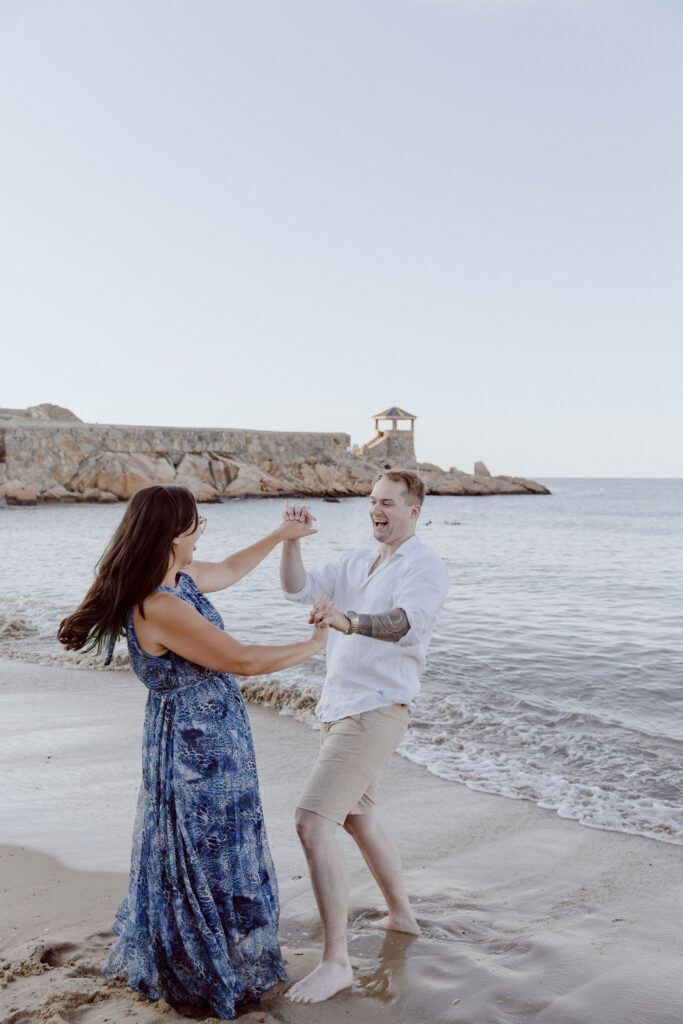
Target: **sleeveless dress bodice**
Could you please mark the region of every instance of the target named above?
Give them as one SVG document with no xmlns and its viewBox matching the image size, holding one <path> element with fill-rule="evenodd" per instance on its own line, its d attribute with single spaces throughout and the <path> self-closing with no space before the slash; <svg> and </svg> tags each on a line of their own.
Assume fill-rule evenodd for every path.
<svg viewBox="0 0 683 1024">
<path fill-rule="evenodd" d="M 236 686 L 233 675 L 212 671 L 187 660 L 172 652 L 162 657 L 156 657 L 147 653 L 140 648 L 135 630 L 133 609 L 129 609 L 127 620 L 127 643 L 130 662 L 135 673 L 149 690 L 157 692 L 168 692 L 195 685 L 209 679 L 217 677 Z M 203 593 L 199 590 L 191 577 L 185 573 L 179 573 L 177 585 L 173 588 L 162 586 L 158 590 L 178 596 L 194 607 L 205 618 L 220 629 L 224 629 L 223 619 L 218 611 Z"/>
<path fill-rule="evenodd" d="M 152 657 L 138 645 L 132 610 L 128 613 L 127 638 L 131 666 L 148 690 L 142 745 L 142 780 L 134 829 L 129 892 L 118 912 L 114 930 L 119 937 L 103 969 L 104 976 L 125 975 L 129 985 L 150 998 L 211 1007 L 224 1019 L 233 1019 L 238 1005 L 258 1000 L 262 992 L 286 977 L 278 942 L 279 909 L 277 883 L 264 826 L 252 739 L 244 701 L 233 675 L 204 668 L 171 652 L 163 657 Z M 176 588 L 159 587 L 187 602 L 212 624 L 224 629 L 220 614 L 187 574 L 179 573 Z"/>
</svg>

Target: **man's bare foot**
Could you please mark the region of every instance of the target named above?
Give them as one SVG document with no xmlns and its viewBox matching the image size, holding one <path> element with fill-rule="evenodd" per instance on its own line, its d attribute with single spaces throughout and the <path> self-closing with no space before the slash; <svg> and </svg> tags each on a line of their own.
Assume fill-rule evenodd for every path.
<svg viewBox="0 0 683 1024">
<path fill-rule="evenodd" d="M 327 1000 L 343 989 L 350 987 L 353 982 L 352 968 L 349 961 L 344 962 L 327 960 L 322 962 L 309 974 L 291 987 L 285 994 L 287 998 L 294 1002 L 303 1003 L 317 1003 Z"/>
<path fill-rule="evenodd" d="M 390 914 L 378 920 L 368 922 L 372 927 L 398 931 L 415 935 L 421 935 L 421 930 L 417 922 L 412 914 L 398 915 Z"/>
</svg>

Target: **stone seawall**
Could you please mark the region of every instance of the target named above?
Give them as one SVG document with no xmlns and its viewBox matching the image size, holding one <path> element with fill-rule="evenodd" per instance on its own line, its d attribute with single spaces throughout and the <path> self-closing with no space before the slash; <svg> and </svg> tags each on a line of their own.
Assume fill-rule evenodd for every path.
<svg viewBox="0 0 683 1024">
<path fill-rule="evenodd" d="M 4 463 L 0 463 L 0 493 L 10 497 L 17 489 L 32 492 L 44 501 L 87 500 L 103 501 L 125 499 L 149 483 L 180 483 L 189 487 L 199 500 L 214 501 L 223 496 L 261 495 L 265 493 L 359 493 L 352 472 L 344 487 L 332 469 L 348 461 L 349 435 L 341 433 L 271 432 L 265 431 L 93 425 L 78 423 L 21 422 L 0 426 L 0 447 L 4 448 Z"/>
<path fill-rule="evenodd" d="M 351 454 L 348 433 L 279 432 L 237 429 L 207 429 L 89 424 L 63 420 L 39 420 L 13 416 L 0 419 L 0 498 L 9 503 L 107 501 L 126 500 L 140 488 L 153 483 L 186 485 L 199 501 L 212 502 L 241 496 L 347 496 L 368 494 L 378 473 L 389 464 L 372 457 L 372 453 Z M 445 472 L 436 466 L 424 464 L 421 469 L 430 494 L 548 493 L 543 486 L 517 478 L 470 475 L 455 469 Z"/>
</svg>

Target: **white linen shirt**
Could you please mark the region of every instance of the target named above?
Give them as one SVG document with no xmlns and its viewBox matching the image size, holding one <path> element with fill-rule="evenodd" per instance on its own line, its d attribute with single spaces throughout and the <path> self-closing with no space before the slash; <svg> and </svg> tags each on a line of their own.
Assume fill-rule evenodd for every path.
<svg viewBox="0 0 683 1024">
<path fill-rule="evenodd" d="M 282 593 L 289 600 L 310 605 L 325 593 L 337 609 L 373 615 L 403 608 L 410 624 L 410 630 L 397 642 L 384 641 L 356 634 L 346 635 L 331 629 L 326 651 L 327 665 L 326 678 L 316 712 L 321 721 L 328 722 L 396 703 L 410 704 L 420 690 L 420 675 L 425 665 L 427 648 L 448 591 L 449 581 L 447 569 L 435 551 L 413 536 L 402 543 L 393 554 L 370 573 L 379 553 L 375 547 L 350 552 L 321 568 L 307 571 L 304 585 L 298 593 Z"/>
</svg>

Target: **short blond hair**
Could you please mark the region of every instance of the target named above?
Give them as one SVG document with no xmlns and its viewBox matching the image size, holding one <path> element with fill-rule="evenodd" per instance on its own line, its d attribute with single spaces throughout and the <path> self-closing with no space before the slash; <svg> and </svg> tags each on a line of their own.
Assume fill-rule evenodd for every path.
<svg viewBox="0 0 683 1024">
<path fill-rule="evenodd" d="M 403 483 L 406 488 L 409 497 L 413 500 L 409 503 L 422 506 L 425 496 L 426 491 L 424 482 L 417 473 L 409 470 L 397 469 L 392 469 L 381 473 L 374 482 L 376 483 L 383 478 L 395 482 Z"/>
</svg>

